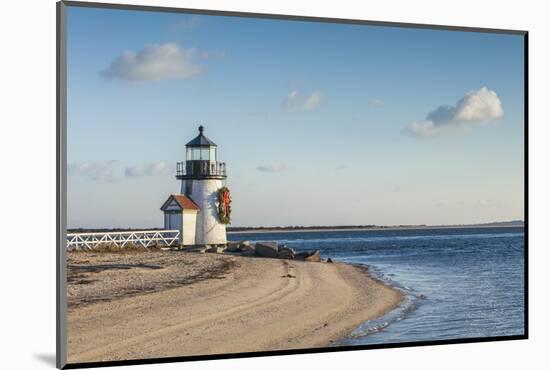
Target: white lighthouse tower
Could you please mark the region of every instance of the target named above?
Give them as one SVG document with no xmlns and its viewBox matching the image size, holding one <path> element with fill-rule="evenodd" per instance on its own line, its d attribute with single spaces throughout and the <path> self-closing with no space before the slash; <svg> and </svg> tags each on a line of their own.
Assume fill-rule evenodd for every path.
<svg viewBox="0 0 550 370">
<path fill-rule="evenodd" d="M 217 145 L 204 135 L 204 126 L 199 126 L 199 135 L 186 144 L 186 161 L 177 163 L 176 179 L 181 180 L 181 190 L 179 194 L 172 194 L 160 209 L 164 212 L 165 229 L 180 229 L 181 243 L 185 245 L 215 245 L 226 244 L 226 225 L 221 222 L 219 212 L 220 208 L 219 191 L 223 188 L 226 177 L 226 168 L 225 163 L 217 161 Z"/>
</svg>

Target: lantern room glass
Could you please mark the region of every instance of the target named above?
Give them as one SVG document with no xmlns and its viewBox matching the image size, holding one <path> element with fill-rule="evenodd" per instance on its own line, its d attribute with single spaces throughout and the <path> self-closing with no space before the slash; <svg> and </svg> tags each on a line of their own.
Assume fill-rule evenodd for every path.
<svg viewBox="0 0 550 370">
<path fill-rule="evenodd" d="M 191 160 L 199 160 L 212 161 L 216 161 L 216 147 L 192 147 L 186 149 L 186 160 L 190 161 Z"/>
</svg>

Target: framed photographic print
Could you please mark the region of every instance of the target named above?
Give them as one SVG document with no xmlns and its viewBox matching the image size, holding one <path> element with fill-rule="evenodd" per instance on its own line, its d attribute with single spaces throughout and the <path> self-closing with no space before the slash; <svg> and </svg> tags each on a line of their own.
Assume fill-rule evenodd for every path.
<svg viewBox="0 0 550 370">
<path fill-rule="evenodd" d="M 527 31 L 443 26 L 66 1 L 58 3 L 58 80 L 57 367 L 70 368 L 335 351 L 521 339 L 528 337 L 527 296 Z"/>
</svg>

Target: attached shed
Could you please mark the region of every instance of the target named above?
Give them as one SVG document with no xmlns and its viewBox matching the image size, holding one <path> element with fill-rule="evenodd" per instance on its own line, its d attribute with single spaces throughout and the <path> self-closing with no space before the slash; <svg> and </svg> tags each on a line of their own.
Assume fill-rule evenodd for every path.
<svg viewBox="0 0 550 370">
<path fill-rule="evenodd" d="M 195 243 L 197 213 L 201 210 L 189 197 L 182 194 L 171 194 L 162 206 L 161 209 L 164 213 L 164 228 L 167 230 L 180 230 L 180 242 L 184 245 L 194 245 Z"/>
</svg>

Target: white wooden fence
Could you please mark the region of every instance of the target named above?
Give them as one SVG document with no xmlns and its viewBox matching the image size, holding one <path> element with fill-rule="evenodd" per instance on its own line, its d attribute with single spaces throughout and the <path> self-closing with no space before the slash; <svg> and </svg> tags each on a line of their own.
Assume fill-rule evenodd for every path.
<svg viewBox="0 0 550 370">
<path fill-rule="evenodd" d="M 66 247 L 68 250 L 79 249 L 93 249 L 99 246 L 113 246 L 122 248 L 129 245 L 140 246 L 145 248 L 156 245 L 165 246 L 170 246 L 178 244 L 180 236 L 179 230 L 139 230 L 141 231 L 117 232 L 105 232 L 83 233 L 71 233 L 67 234 L 67 243 Z"/>
</svg>

